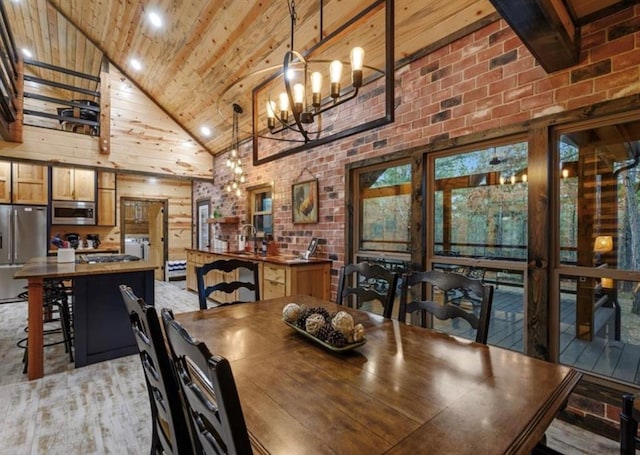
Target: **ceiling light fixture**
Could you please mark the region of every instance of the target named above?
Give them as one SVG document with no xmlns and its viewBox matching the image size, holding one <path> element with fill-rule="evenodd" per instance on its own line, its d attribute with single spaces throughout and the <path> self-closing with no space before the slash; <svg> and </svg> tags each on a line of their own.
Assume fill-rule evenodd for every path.
<svg viewBox="0 0 640 455">
<path fill-rule="evenodd" d="M 350 52 L 351 86 L 345 90 L 341 87 L 342 75 L 344 63 L 339 60 L 332 60 L 327 66 L 326 61 L 314 62 L 306 59 L 302 54 L 294 49 L 295 26 L 298 19 L 294 0 L 288 0 L 291 26 L 290 45 L 290 50 L 285 53 L 282 69 L 284 90 L 277 94 L 271 92 L 266 104 L 266 124 L 271 134 L 277 134 L 287 130 L 298 132 L 301 137 L 288 140 L 307 143 L 312 140 L 311 135 L 319 136 L 323 130 L 320 120 L 313 131 L 311 126 L 322 113 L 339 106 L 356 97 L 363 83 L 364 51 L 360 46 L 353 47 Z M 322 88 L 323 74 L 328 71 L 330 83 L 329 97 L 323 98 Z M 313 63 L 324 63 L 324 72 L 317 64 L 314 72 L 311 67 Z M 383 74 L 383 70 L 375 70 Z"/>
<path fill-rule="evenodd" d="M 206 137 L 207 137 L 211 136 L 211 132 L 210 128 L 206 126 L 202 126 L 200 129 L 201 133 Z"/>
<path fill-rule="evenodd" d="M 138 71 L 142 70 L 142 65 L 140 61 L 134 58 L 131 58 L 130 60 L 130 64 L 132 68 L 136 71 Z"/>
<path fill-rule="evenodd" d="M 323 14 L 324 1 L 297 3 L 293 0 L 287 0 L 290 23 L 290 37 L 281 65 L 257 69 L 238 78 L 222 90 L 218 99 L 218 110 L 222 118 L 229 121 L 231 117 L 227 110 L 229 105 L 246 103 L 252 105 L 249 131 L 247 119 L 241 122 L 242 133 L 253 137 L 253 163 L 256 165 L 393 122 L 394 90 L 394 59 L 393 54 L 394 0 L 375 0 L 358 12 L 349 15 L 347 21 L 341 24 L 333 12 L 325 29 Z M 295 49 L 296 27 L 300 18 L 306 19 L 301 29 L 306 31 L 302 39 L 312 46 L 304 52 Z M 313 38 L 312 30 L 318 30 L 319 38 Z M 373 50 L 370 56 L 365 57 L 365 49 Z M 247 87 L 252 87 L 248 97 Z M 294 144 L 280 147 L 282 143 Z"/>
<path fill-rule="evenodd" d="M 153 12 L 149 12 L 148 17 L 149 20 L 152 25 L 156 28 L 161 28 L 163 24 L 163 21 L 161 16 L 156 12 L 152 11 Z"/>
<path fill-rule="evenodd" d="M 240 156 L 239 145 L 239 114 L 243 114 L 243 109 L 238 104 L 234 103 L 233 106 L 233 114 L 232 135 L 231 146 L 226 163 L 231 170 L 232 179 L 225 187 L 226 192 L 232 192 L 238 197 L 242 195 L 240 185 L 246 182 L 242 160 Z"/>
<path fill-rule="evenodd" d="M 28 49 L 26 48 L 22 48 L 21 50 L 23 54 L 26 58 L 32 58 L 33 56 L 32 52 Z"/>
</svg>

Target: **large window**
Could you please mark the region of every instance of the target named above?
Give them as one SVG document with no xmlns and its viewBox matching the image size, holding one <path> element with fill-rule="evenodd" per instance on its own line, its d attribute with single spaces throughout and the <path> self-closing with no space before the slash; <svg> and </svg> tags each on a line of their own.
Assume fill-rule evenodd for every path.
<svg viewBox="0 0 640 455">
<path fill-rule="evenodd" d="M 434 254 L 439 255 L 453 255 L 469 257 L 497 258 L 515 260 L 526 260 L 527 231 L 527 146 L 526 141 L 512 144 L 487 148 L 435 159 L 434 176 Z"/>
<path fill-rule="evenodd" d="M 254 188 L 249 191 L 249 202 L 251 221 L 256 230 L 259 237 L 263 237 L 267 235 L 273 235 L 272 199 L 272 189 L 271 185 Z"/>
<path fill-rule="evenodd" d="M 557 132 L 557 150 L 558 158 L 556 176 L 559 196 L 557 213 L 558 239 L 558 293 L 559 321 L 558 348 L 560 361 L 592 373 L 634 383 L 640 384 L 640 194 L 640 121 L 624 121 L 607 124 L 589 124 Z"/>
<path fill-rule="evenodd" d="M 460 273 L 482 280 L 495 286 L 488 343 L 517 351 L 524 351 L 524 330 L 525 274 L 528 238 L 528 144 L 523 140 L 501 145 L 492 145 L 475 149 L 435 155 L 429 158 L 429 179 L 431 208 L 427 206 L 431 241 L 427 243 L 427 260 L 431 268 Z M 433 328 L 474 340 L 475 332 L 459 321 L 433 321 Z M 462 303 L 479 312 L 479 307 L 470 300 Z"/>
<path fill-rule="evenodd" d="M 359 225 L 358 223 L 359 251 L 374 251 L 392 253 L 409 253 L 410 239 L 409 223 L 410 217 L 411 166 L 408 162 L 396 165 L 378 166 L 361 170 L 358 174 Z"/>
</svg>

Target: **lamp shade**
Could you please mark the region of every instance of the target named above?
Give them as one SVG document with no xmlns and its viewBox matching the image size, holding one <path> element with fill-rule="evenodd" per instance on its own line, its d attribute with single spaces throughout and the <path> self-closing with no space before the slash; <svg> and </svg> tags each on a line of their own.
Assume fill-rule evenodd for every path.
<svg viewBox="0 0 640 455">
<path fill-rule="evenodd" d="M 593 251 L 597 253 L 606 253 L 612 251 L 613 247 L 613 241 L 612 236 L 597 236 L 595 239 Z"/>
</svg>

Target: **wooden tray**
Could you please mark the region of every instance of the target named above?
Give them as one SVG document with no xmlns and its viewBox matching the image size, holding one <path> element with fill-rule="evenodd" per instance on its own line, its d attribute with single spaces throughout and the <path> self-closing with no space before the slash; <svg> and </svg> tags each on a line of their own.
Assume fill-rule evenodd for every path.
<svg viewBox="0 0 640 455">
<path fill-rule="evenodd" d="M 310 339 L 321 346 L 333 352 L 347 352 L 359 347 L 366 343 L 366 336 L 363 340 L 354 343 L 348 344 L 342 347 L 337 347 L 327 343 L 310 334 L 306 331 L 300 328 L 295 325 L 290 323 L 283 319 L 282 321 L 287 325 L 295 330 L 299 333 Z"/>
</svg>

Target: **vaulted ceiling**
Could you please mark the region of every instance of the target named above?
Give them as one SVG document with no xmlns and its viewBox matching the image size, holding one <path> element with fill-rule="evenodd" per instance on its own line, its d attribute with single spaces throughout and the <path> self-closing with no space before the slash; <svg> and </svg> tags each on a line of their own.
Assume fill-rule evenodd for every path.
<svg viewBox="0 0 640 455">
<path fill-rule="evenodd" d="M 103 55 L 116 66 L 189 133 L 214 154 L 228 148 L 231 138 L 231 104 L 219 102 L 221 94 L 228 85 L 250 72 L 280 63 L 290 41 L 290 19 L 287 0 L 159 0 L 155 1 L 113 0 L 14 0 L 4 3 L 18 48 L 30 49 L 35 60 L 98 76 Z M 547 2 L 519 2 L 500 0 L 395 0 L 395 60 L 400 61 L 426 48 L 435 49 L 440 44 L 499 17 L 494 3 L 513 27 L 518 27 L 519 21 L 507 15 L 504 4 L 549 4 L 554 6 L 542 8 L 542 16 L 557 9 L 564 11 L 558 17 L 576 27 L 621 9 L 634 2 L 614 0 L 558 0 Z M 295 4 L 298 17 L 294 46 L 299 50 L 307 49 L 319 40 L 320 2 L 316 0 L 297 0 Z M 323 28 L 326 33 L 346 21 L 369 4 L 372 0 L 324 0 Z M 148 22 L 146 14 L 153 10 L 164 16 L 164 26 L 155 30 Z M 136 72 L 129 63 L 134 56 L 143 64 L 142 70 Z M 250 87 L 245 87 L 247 98 L 236 100 L 250 109 Z M 199 129 L 207 124 L 214 134 L 205 138 Z M 518 35 L 526 42 L 530 33 L 523 26 Z M 528 45 L 535 46 L 535 36 Z M 241 131 L 251 130 L 244 124 Z"/>
</svg>

